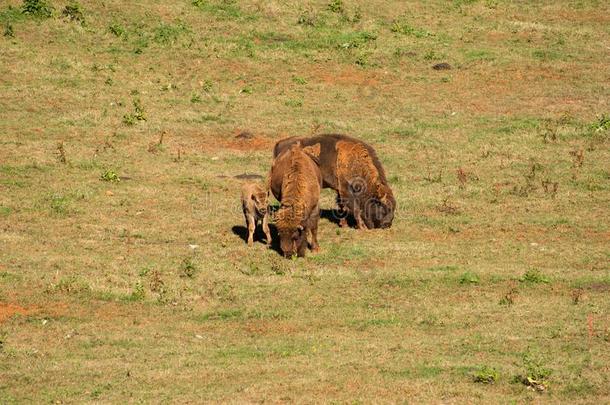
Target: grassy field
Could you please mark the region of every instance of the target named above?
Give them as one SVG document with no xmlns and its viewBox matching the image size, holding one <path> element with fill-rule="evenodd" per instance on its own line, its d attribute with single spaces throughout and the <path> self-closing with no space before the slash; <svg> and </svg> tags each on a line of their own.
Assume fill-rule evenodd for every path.
<svg viewBox="0 0 610 405">
<path fill-rule="evenodd" d="M 163 402 L 194 403 L 208 401 L 261 402 L 608 403 L 610 394 L 610 3 L 590 0 L 531 1 L 469 0 L 416 2 L 378 1 L 178 0 L 51 2 L 6 0 L 0 2 L 0 214 L 0 403 Z M 320 221 L 321 253 L 290 261 L 260 243 L 248 250 L 239 200 L 240 174 L 268 174 L 273 143 L 284 136 L 344 132 L 368 141 L 379 153 L 400 208 L 390 230 L 361 231 L 340 228 L 327 218 Z M 333 208 L 334 194 L 324 190 L 322 208 Z"/>
</svg>

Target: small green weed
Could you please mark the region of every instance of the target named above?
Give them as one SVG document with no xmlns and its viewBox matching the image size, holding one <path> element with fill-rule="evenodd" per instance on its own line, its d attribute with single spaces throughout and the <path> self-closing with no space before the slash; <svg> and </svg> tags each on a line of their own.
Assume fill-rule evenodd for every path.
<svg viewBox="0 0 610 405">
<path fill-rule="evenodd" d="M 430 61 L 431 60 L 437 60 L 444 59 L 445 57 L 445 55 L 437 52 L 433 50 L 429 50 L 424 54 L 423 59 L 426 60 Z"/>
<path fill-rule="evenodd" d="M 459 267 L 455 265 L 440 265 L 442 266 L 437 266 L 431 267 L 426 270 L 430 271 L 451 272 L 455 271 L 459 269 Z"/>
<path fill-rule="evenodd" d="M 51 197 L 51 202 L 50 207 L 56 214 L 63 215 L 67 214 L 69 210 L 70 199 L 67 196 L 59 194 L 53 194 Z"/>
<path fill-rule="evenodd" d="M 201 83 L 201 87 L 203 92 L 210 93 L 213 89 L 213 84 L 211 80 L 207 79 Z"/>
<path fill-rule="evenodd" d="M 197 268 L 192 258 L 188 257 L 183 260 L 180 267 L 180 277 L 193 278 L 197 272 Z"/>
<path fill-rule="evenodd" d="M 10 5 L 5 9 L 0 11 L 0 22 L 4 25 L 5 29 L 8 25 L 21 21 L 27 17 L 23 12 L 23 10 Z"/>
<path fill-rule="evenodd" d="M 90 293 L 91 289 L 87 282 L 74 275 L 61 278 L 57 284 L 52 284 L 48 290 L 47 288 L 47 292 L 54 292 L 52 291 L 60 292 L 65 294 L 78 295 L 85 295 Z"/>
<path fill-rule="evenodd" d="M 4 37 L 13 38 L 14 38 L 14 29 L 12 24 L 8 22 L 6 22 L 4 26 L 4 30 L 3 35 Z"/>
<path fill-rule="evenodd" d="M 477 284 L 481 281 L 478 275 L 474 273 L 470 272 L 464 272 L 459 278 L 459 283 L 463 285 L 470 284 Z"/>
<path fill-rule="evenodd" d="M 127 36 L 127 32 L 126 30 L 121 24 L 117 23 L 112 23 L 108 28 L 108 29 L 111 33 L 117 37 L 122 38 L 126 38 Z"/>
<path fill-rule="evenodd" d="M 539 50 L 536 50 L 532 52 L 532 56 L 535 58 L 540 59 L 545 61 L 559 59 L 561 55 L 557 52 L 550 50 L 546 49 L 542 50 L 543 49 Z"/>
<path fill-rule="evenodd" d="M 395 20 L 392 24 L 390 28 L 391 32 L 406 35 L 413 36 L 417 38 L 421 38 L 433 35 L 427 31 L 412 26 L 407 22 L 401 19 L 402 20 Z"/>
<path fill-rule="evenodd" d="M 101 175 L 101 180 L 109 182 L 120 182 L 120 178 L 116 172 L 110 169 L 104 171 Z"/>
<path fill-rule="evenodd" d="M 140 121 L 146 121 L 147 119 L 140 99 L 133 99 L 134 113 L 128 113 L 123 116 L 123 124 L 130 126 L 136 125 L 135 124 Z"/>
<path fill-rule="evenodd" d="M 603 114 L 595 121 L 593 123 L 589 125 L 589 129 L 594 132 L 598 132 L 605 131 L 610 129 L 610 115 L 607 115 Z"/>
<path fill-rule="evenodd" d="M 368 65 L 370 65 L 369 58 L 369 54 L 367 53 L 360 53 L 356 58 L 354 62 L 357 65 L 361 67 L 365 67 Z"/>
<path fill-rule="evenodd" d="M 302 77 L 297 76 L 293 76 L 292 79 L 293 82 L 299 85 L 305 85 L 308 83 L 306 79 Z"/>
<path fill-rule="evenodd" d="M 237 319 L 241 318 L 243 314 L 243 310 L 237 308 L 235 309 L 228 309 L 220 310 L 209 312 L 198 318 L 202 321 L 225 320 Z"/>
<path fill-rule="evenodd" d="M 474 50 L 470 50 L 465 53 L 465 57 L 467 61 L 471 62 L 482 61 L 492 61 L 495 59 L 495 55 L 490 51 L 482 49 L 479 50 L 475 49 Z"/>
<path fill-rule="evenodd" d="M 296 108 L 302 107 L 303 105 L 303 100 L 301 99 L 290 99 L 285 101 L 285 105 L 289 107 Z"/>
<path fill-rule="evenodd" d="M 343 36 L 338 46 L 341 49 L 348 49 L 359 48 L 368 43 L 377 40 L 377 35 L 373 33 L 366 31 L 357 31 Z"/>
<path fill-rule="evenodd" d="M 176 42 L 180 36 L 186 33 L 190 33 L 190 28 L 180 21 L 176 24 L 168 24 L 162 23 L 155 29 L 153 37 L 153 41 L 159 44 L 164 45 L 170 45 Z"/>
<path fill-rule="evenodd" d="M 44 0 L 23 0 L 22 10 L 21 8 L 23 14 L 42 19 L 52 17 L 54 8 Z"/>
<path fill-rule="evenodd" d="M 333 0 L 327 5 L 327 9 L 334 13 L 340 14 L 344 14 L 346 10 L 342 0 Z"/>
<path fill-rule="evenodd" d="M 239 93 L 242 94 L 252 94 L 253 92 L 254 91 L 252 86 L 247 85 L 240 89 Z"/>
<path fill-rule="evenodd" d="M 523 276 L 519 278 L 519 281 L 522 282 L 531 284 L 546 283 L 550 283 L 551 280 L 537 269 L 529 269 Z"/>
<path fill-rule="evenodd" d="M 548 379 L 552 373 L 552 370 L 544 366 L 542 358 L 528 350 L 527 352 L 523 354 L 523 366 L 525 370 L 524 374 L 515 376 L 512 382 L 520 383 L 533 388 L 538 391 L 545 391 L 548 387 Z"/>
<path fill-rule="evenodd" d="M 210 0 L 192 0 L 192 4 L 200 10 L 213 15 L 219 19 L 236 20 L 244 19 L 247 20 L 254 20 L 257 18 L 253 15 L 248 15 L 241 10 L 236 0 L 218 0 L 214 1 Z"/>
<path fill-rule="evenodd" d="M 499 376 L 498 371 L 494 368 L 486 366 L 482 366 L 480 369 L 473 374 L 473 378 L 474 382 L 486 384 L 492 384 L 497 381 Z"/>
<path fill-rule="evenodd" d="M 139 279 L 135 284 L 133 289 L 132 291 L 126 298 L 127 301 L 140 301 L 144 300 L 146 293 L 145 295 L 145 290 L 143 285 L 141 281 Z"/>
</svg>

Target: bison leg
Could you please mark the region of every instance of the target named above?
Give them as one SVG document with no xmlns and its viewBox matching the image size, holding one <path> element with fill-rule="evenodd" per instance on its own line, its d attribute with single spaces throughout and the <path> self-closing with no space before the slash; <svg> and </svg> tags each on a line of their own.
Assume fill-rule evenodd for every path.
<svg viewBox="0 0 610 405">
<path fill-rule="evenodd" d="M 266 243 L 269 244 L 273 241 L 272 240 L 268 224 L 269 213 L 267 212 L 264 216 L 262 222 L 262 227 L 266 237 Z"/>
<path fill-rule="evenodd" d="M 345 207 L 345 202 L 341 197 L 339 193 L 337 193 L 336 202 L 337 200 L 337 206 L 338 206 L 337 210 L 339 217 L 339 227 L 344 228 L 348 226 L 347 219 L 347 215 L 348 213 Z"/>
<path fill-rule="evenodd" d="M 247 242 L 249 247 L 253 246 L 253 237 L 256 226 L 256 221 L 253 215 L 251 214 L 247 214 L 246 216 L 246 220 L 248 231 L 248 238 Z"/>
<path fill-rule="evenodd" d="M 307 239 L 306 235 L 307 233 L 307 229 L 305 229 L 302 231 L 306 234 L 303 236 L 299 245 L 297 248 L 297 256 L 300 257 L 304 257 L 306 252 L 307 246 Z"/>
<path fill-rule="evenodd" d="M 357 224 L 357 228 L 361 230 L 363 230 L 368 229 L 362 217 L 362 212 L 359 205 L 360 204 L 354 204 L 353 214 Z"/>
<path fill-rule="evenodd" d="M 319 212 L 320 211 L 316 210 L 316 214 L 312 215 L 311 220 L 310 218 L 311 224 L 310 229 L 312 237 L 311 246 L 312 253 L 313 252 L 318 252 L 319 250 L 319 246 L 317 238 L 317 234 L 319 218 Z"/>
</svg>

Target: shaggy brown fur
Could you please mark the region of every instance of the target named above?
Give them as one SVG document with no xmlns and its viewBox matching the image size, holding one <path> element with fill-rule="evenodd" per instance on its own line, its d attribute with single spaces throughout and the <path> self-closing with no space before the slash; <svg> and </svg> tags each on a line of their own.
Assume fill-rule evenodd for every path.
<svg viewBox="0 0 610 405">
<path fill-rule="evenodd" d="M 241 196 L 242 207 L 248 230 L 248 240 L 247 242 L 249 246 L 253 246 L 253 236 L 257 223 L 261 220 L 263 230 L 265 234 L 267 244 L 271 243 L 271 237 L 268 224 L 269 214 L 267 208 L 267 201 L 268 191 L 258 184 L 254 183 L 246 183 L 242 185 Z"/>
<path fill-rule="evenodd" d="M 379 214 L 376 210 L 378 205 L 393 206 L 393 197 L 392 192 L 385 181 L 384 173 L 378 170 L 371 155 L 365 146 L 361 143 L 341 140 L 336 143 L 337 159 L 336 166 L 339 200 L 339 208 L 351 212 L 355 218 L 358 228 L 363 229 L 376 227 L 373 219 Z"/>
<path fill-rule="evenodd" d="M 353 215 L 359 228 L 385 228 L 391 226 L 396 204 L 392 191 L 389 186 L 382 166 L 373 148 L 359 140 L 345 135 L 332 134 L 303 138 L 292 137 L 277 142 L 274 148 L 274 156 L 278 155 L 297 142 L 301 143 L 309 154 L 313 156 L 320 168 L 323 179 L 323 186 L 337 191 L 337 199 L 340 211 L 347 211 Z M 346 222 L 343 217 L 341 223 L 342 227 Z"/>
<path fill-rule="evenodd" d="M 304 256 L 307 244 L 307 233 L 311 232 L 312 237 L 311 244 L 311 251 L 318 251 L 317 230 L 319 215 L 319 199 L 322 181 L 319 168 L 309 155 L 304 152 L 300 144 L 296 143 L 279 155 L 274 160 L 269 178 L 271 191 L 281 204 L 275 218 L 276 225 L 280 239 L 280 246 L 285 256 L 290 257 L 296 254 L 300 257 Z"/>
</svg>

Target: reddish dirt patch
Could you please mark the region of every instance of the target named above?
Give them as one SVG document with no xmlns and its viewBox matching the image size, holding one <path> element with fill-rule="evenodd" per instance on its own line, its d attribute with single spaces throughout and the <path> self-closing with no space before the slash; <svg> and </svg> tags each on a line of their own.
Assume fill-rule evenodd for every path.
<svg viewBox="0 0 610 405">
<path fill-rule="evenodd" d="M 0 324 L 4 322 L 14 315 L 17 314 L 25 315 L 33 311 L 18 305 L 5 303 L 0 303 Z"/>
<path fill-rule="evenodd" d="M 218 145 L 223 148 L 243 151 L 262 150 L 271 150 L 275 142 L 269 138 L 252 132 L 247 130 L 235 130 L 230 139 L 218 142 Z"/>
<path fill-rule="evenodd" d="M 375 86 L 379 83 L 373 72 L 360 70 L 354 67 L 340 66 L 335 71 L 321 70 L 317 70 L 313 72 L 313 75 L 323 82 L 329 84 L 349 85 L 370 86 Z"/>
</svg>

